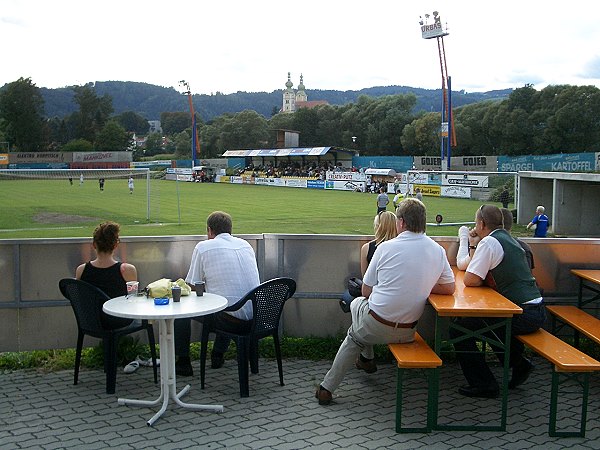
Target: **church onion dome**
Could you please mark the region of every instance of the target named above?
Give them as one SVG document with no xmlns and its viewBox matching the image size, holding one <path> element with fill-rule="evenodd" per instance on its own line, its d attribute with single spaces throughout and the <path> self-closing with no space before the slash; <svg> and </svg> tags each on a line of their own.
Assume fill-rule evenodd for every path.
<svg viewBox="0 0 600 450">
<path fill-rule="evenodd" d="M 303 76 L 301 73 L 300 80 L 300 84 L 298 86 L 298 90 L 301 91 L 305 90 L 305 87 L 303 83 Z"/>
<path fill-rule="evenodd" d="M 292 84 L 291 79 L 290 72 L 288 72 L 288 79 L 285 85 L 289 91 L 293 86 L 293 82 Z"/>
</svg>

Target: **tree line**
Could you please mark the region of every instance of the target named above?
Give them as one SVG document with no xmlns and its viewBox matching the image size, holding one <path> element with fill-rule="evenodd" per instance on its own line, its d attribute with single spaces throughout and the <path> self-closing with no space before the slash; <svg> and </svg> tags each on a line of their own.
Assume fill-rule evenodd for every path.
<svg viewBox="0 0 600 450">
<path fill-rule="evenodd" d="M 225 150 L 275 147 L 276 129 L 296 130 L 300 133 L 300 147 L 335 146 L 358 150 L 363 155 L 439 155 L 441 113 L 416 111 L 417 97 L 412 93 L 376 97 L 362 95 L 354 102 L 341 105 L 323 105 L 310 109 L 300 109 L 294 113 L 276 113 L 268 119 L 251 109 L 235 113 L 224 113 L 204 123 L 197 114 L 200 143 L 199 157 L 219 157 Z M 537 91 L 531 84 L 514 90 L 505 100 L 489 100 L 454 108 L 453 112 L 457 143 L 452 155 L 517 155 L 600 151 L 600 90 L 593 86 L 554 85 Z M 5 86 L 0 93 L 0 141 L 9 142 L 12 151 L 114 151 L 132 149 L 131 134 L 145 135 L 149 125 L 142 115 L 132 110 L 115 115 L 112 98 L 106 94 L 99 96 L 91 83 L 72 87 L 77 110 L 63 118 L 46 118 L 40 89 L 28 78 L 22 78 Z M 189 113 L 165 111 L 160 116 L 163 133 L 148 134 L 144 151 L 136 151 L 136 157 L 168 153 L 182 159 L 191 158 L 191 122 Z"/>
</svg>

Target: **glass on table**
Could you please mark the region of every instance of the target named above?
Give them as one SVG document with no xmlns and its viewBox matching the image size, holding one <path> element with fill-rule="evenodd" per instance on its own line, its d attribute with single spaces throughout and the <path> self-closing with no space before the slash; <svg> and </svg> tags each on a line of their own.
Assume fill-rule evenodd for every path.
<svg viewBox="0 0 600 450">
<path fill-rule="evenodd" d="M 139 283 L 138 281 L 130 281 L 126 283 L 127 287 L 127 298 L 134 296 L 132 297 L 134 297 L 138 295 Z"/>
</svg>

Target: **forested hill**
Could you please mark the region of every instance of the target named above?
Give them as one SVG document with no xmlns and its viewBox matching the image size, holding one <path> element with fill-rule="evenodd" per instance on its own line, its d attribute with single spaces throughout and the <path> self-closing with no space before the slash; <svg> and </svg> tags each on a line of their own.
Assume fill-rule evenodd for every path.
<svg viewBox="0 0 600 450">
<path fill-rule="evenodd" d="M 115 115 L 127 111 L 135 111 L 149 120 L 159 120 L 161 112 L 188 111 L 187 97 L 171 87 L 167 88 L 150 84 L 137 82 L 106 81 L 94 83 L 97 96 L 109 95 L 112 99 Z M 277 90 L 270 93 L 264 92 L 240 92 L 229 94 L 216 93 L 211 95 L 199 94 L 193 95 L 194 107 L 204 121 L 209 121 L 215 117 L 227 113 L 234 113 L 249 109 L 254 110 L 268 119 L 274 111 L 282 107 L 282 90 Z M 362 95 L 377 97 L 388 95 L 414 93 L 417 98 L 416 111 L 439 111 L 441 103 L 441 89 L 433 90 L 403 86 L 368 87 L 358 91 L 307 90 L 308 100 L 325 100 L 332 105 L 341 105 L 355 101 Z M 77 107 L 73 100 L 73 90 L 69 87 L 54 89 L 40 88 L 45 104 L 46 117 L 64 117 L 76 111 Z M 452 100 L 454 107 L 486 100 L 507 98 L 512 89 L 485 92 L 469 93 L 462 91 L 452 93 Z"/>
</svg>

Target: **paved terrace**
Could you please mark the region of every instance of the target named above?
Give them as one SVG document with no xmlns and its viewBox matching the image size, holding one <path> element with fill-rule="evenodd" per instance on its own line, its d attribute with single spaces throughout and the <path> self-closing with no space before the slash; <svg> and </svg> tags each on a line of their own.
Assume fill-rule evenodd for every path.
<svg viewBox="0 0 600 450">
<path fill-rule="evenodd" d="M 77 387 L 72 384 L 73 370 L 46 373 L 30 370 L 0 374 L 0 449 L 32 448 L 102 448 L 125 449 L 150 448 L 170 449 L 189 448 L 265 448 L 288 449 L 317 448 L 322 449 L 351 448 L 508 449 L 539 448 L 545 449 L 582 448 L 600 448 L 600 377 L 592 375 L 586 438 L 552 438 L 548 436 L 549 398 L 551 367 L 545 360 L 535 358 L 536 369 L 524 387 L 510 392 L 507 432 L 434 431 L 429 434 L 395 434 L 395 368 L 392 363 L 380 364 L 378 372 L 371 376 L 353 369 L 335 395 L 333 404 L 326 407 L 318 405 L 314 397 L 315 387 L 330 366 L 329 361 L 284 360 L 285 387 L 279 387 L 276 362 L 260 359 L 260 375 L 252 375 L 250 381 L 250 398 L 239 398 L 236 363 L 230 360 L 218 371 L 207 369 L 207 389 L 199 390 L 199 361 L 194 361 L 195 377 L 180 379 L 180 386 L 189 381 L 193 386 L 183 401 L 224 404 L 225 410 L 222 414 L 185 410 L 173 405 L 151 429 L 145 425 L 156 409 L 117 405 L 117 396 L 144 399 L 156 398 L 160 389 L 152 383 L 151 368 L 141 367 L 133 374 L 118 373 L 117 395 L 105 395 L 103 371 L 82 371 Z M 497 418 L 498 400 L 474 400 L 459 396 L 455 390 L 464 381 L 457 365 L 449 362 L 442 370 L 442 416 L 444 421 Z M 419 389 L 408 397 L 419 405 L 404 407 L 409 416 L 423 417 L 425 390 Z M 567 418 L 580 412 L 576 406 L 562 411 Z"/>
</svg>

